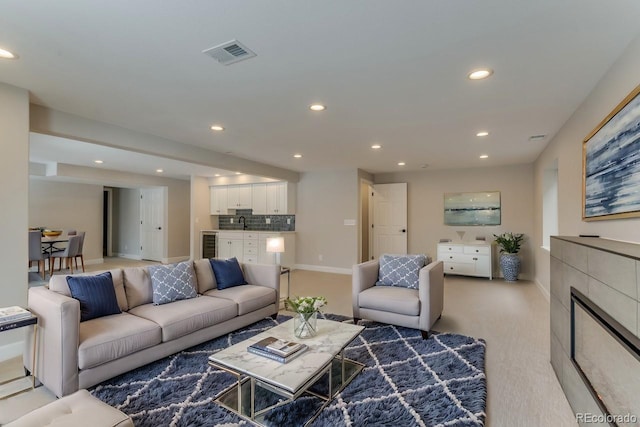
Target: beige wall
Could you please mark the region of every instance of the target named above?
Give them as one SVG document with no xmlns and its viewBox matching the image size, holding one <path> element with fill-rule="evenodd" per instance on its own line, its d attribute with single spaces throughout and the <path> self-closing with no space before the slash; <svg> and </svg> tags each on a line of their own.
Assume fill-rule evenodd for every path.
<svg viewBox="0 0 640 427">
<path fill-rule="evenodd" d="M 464 240 L 473 240 L 477 235 L 485 236 L 488 242 L 493 239 L 493 235 L 508 231 L 519 233 L 524 233 L 527 237 L 520 253 L 522 261 L 521 278 L 533 278 L 534 266 L 532 250 L 533 218 L 533 165 L 516 165 L 511 166 L 453 170 L 443 170 L 382 174 L 375 175 L 375 184 L 407 182 L 408 191 L 408 253 L 426 253 L 436 258 L 438 239 L 447 238 L 458 241 L 457 231 L 465 231 Z M 501 226 L 487 226 L 465 227 L 444 225 L 444 193 L 453 192 L 479 192 L 483 191 L 501 191 Z M 498 268 L 496 251 L 494 258 L 494 275 L 501 275 Z"/>
<path fill-rule="evenodd" d="M 353 264 L 357 262 L 358 250 L 358 225 L 344 225 L 344 219 L 354 219 L 358 224 L 359 183 L 357 170 L 320 173 L 302 173 L 297 187 L 296 224 L 296 263 L 303 268 L 311 268 L 323 271 L 350 272 Z"/>
<path fill-rule="evenodd" d="M 200 231 L 216 229 L 218 225 L 217 220 L 217 216 L 210 215 L 210 193 L 209 188 L 210 182 L 208 178 L 192 176 L 191 180 L 191 234 L 192 238 L 191 259 L 201 259 L 200 246 Z"/>
<path fill-rule="evenodd" d="M 140 244 L 141 240 L 140 233 L 140 189 L 117 188 L 113 188 L 113 206 L 112 210 L 113 216 L 113 244 L 112 250 L 114 255 L 129 258 L 138 259 L 141 255 Z"/>
<path fill-rule="evenodd" d="M 27 277 L 28 243 L 27 235 L 28 223 L 28 169 L 29 141 L 28 137 L 29 127 L 29 95 L 27 90 L 0 83 L 0 146 L 2 150 L 0 158 L 0 201 L 2 208 L 0 227 L 2 242 L 0 246 L 0 269 L 2 273 L 2 280 L 0 284 L 0 306 L 26 306 L 27 298 Z M 0 334 L 0 361 L 21 354 L 24 331 L 16 330 Z"/>
<path fill-rule="evenodd" d="M 549 293 L 549 252 L 542 248 L 542 187 L 544 170 L 549 168 L 557 158 L 558 166 L 558 235 L 596 234 L 606 238 L 636 242 L 640 242 L 640 219 L 625 219 L 588 222 L 582 221 L 582 141 L 640 82 L 640 36 L 629 45 L 629 46 L 567 122 L 563 126 L 536 161 L 534 167 L 535 184 L 534 223 L 534 236 L 535 260 L 537 268 L 536 281 Z"/>
<path fill-rule="evenodd" d="M 49 181 L 39 178 L 31 178 L 29 182 L 29 226 L 42 226 L 52 229 L 86 231 L 85 241 L 83 250 L 85 262 L 94 263 L 102 261 L 102 246 L 103 236 L 102 232 L 103 210 L 103 187 L 99 185 L 94 185 Z"/>
</svg>

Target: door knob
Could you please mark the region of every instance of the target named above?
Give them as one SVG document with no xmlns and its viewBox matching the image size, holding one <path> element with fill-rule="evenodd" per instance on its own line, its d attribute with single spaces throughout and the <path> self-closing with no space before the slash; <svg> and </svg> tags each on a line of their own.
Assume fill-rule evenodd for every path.
<svg viewBox="0 0 640 427">
<path fill-rule="evenodd" d="M 401 232 L 406 233 L 406 229 L 402 229 Z"/>
<path fill-rule="evenodd" d="M 157 230 L 161 230 L 163 228 L 161 227 L 157 227 Z"/>
</svg>

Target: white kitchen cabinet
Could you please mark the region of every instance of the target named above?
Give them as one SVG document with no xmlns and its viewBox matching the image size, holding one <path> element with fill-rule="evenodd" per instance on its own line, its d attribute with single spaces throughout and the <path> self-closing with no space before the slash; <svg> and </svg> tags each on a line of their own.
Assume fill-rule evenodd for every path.
<svg viewBox="0 0 640 427">
<path fill-rule="evenodd" d="M 455 243 L 448 242 L 444 243 L 439 243 L 437 249 L 437 259 L 444 262 L 444 272 L 447 274 L 454 274 L 492 278 L 492 247 L 491 243 Z"/>
<path fill-rule="evenodd" d="M 267 214 L 267 183 L 261 183 L 259 184 L 251 184 L 252 196 L 252 214 L 257 215 Z"/>
<path fill-rule="evenodd" d="M 230 209 L 252 209 L 252 192 L 251 185 L 227 185 L 227 207 Z"/>
<path fill-rule="evenodd" d="M 291 214 L 295 214 L 295 189 L 293 184 L 286 182 L 275 182 L 266 184 L 266 210 L 267 214 L 279 214 L 277 215 Z"/>
<path fill-rule="evenodd" d="M 210 211 L 211 215 L 223 215 L 228 213 L 227 198 L 227 186 L 211 186 L 210 189 Z"/>
<path fill-rule="evenodd" d="M 239 262 L 243 262 L 244 249 L 243 244 L 243 237 L 241 233 L 229 232 L 218 232 L 218 244 L 217 246 L 218 258 L 226 259 L 236 257 Z"/>
</svg>

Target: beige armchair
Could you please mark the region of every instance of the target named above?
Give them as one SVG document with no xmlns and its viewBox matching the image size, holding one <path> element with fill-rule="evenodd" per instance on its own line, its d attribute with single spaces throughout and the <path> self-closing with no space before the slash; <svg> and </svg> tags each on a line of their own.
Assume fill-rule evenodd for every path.
<svg viewBox="0 0 640 427">
<path fill-rule="evenodd" d="M 444 270 L 442 261 L 431 262 L 419 271 L 419 281 L 418 290 L 392 286 L 374 286 L 378 279 L 379 263 L 377 259 L 353 266 L 352 287 L 352 298 L 354 323 L 357 323 L 361 318 L 420 330 L 424 339 L 428 339 L 428 332 L 435 322 L 440 318 L 443 309 L 444 289 Z"/>
</svg>

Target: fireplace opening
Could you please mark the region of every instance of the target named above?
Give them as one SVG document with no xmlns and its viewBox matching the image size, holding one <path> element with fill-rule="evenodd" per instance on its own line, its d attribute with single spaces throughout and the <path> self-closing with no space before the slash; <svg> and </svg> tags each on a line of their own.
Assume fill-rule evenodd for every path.
<svg viewBox="0 0 640 427">
<path fill-rule="evenodd" d="M 604 415 L 599 421 L 608 423 L 612 426 L 637 426 L 640 419 L 640 350 L 640 339 L 623 326 L 577 289 L 571 287 L 571 360 Z M 577 414 L 577 418 L 584 417 L 586 414 Z"/>
</svg>

